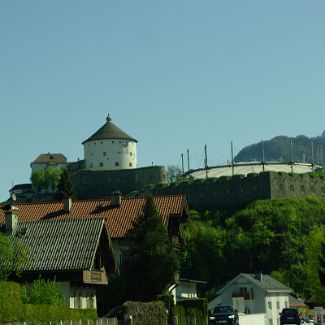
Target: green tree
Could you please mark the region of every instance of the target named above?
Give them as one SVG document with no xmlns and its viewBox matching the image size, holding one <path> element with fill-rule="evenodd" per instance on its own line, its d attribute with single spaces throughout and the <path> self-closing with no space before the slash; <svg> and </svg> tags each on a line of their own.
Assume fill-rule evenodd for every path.
<svg viewBox="0 0 325 325">
<path fill-rule="evenodd" d="M 125 300 L 129 299 L 146 301 L 151 299 L 157 295 L 162 294 L 167 287 L 173 280 L 173 278 L 179 267 L 179 263 L 177 255 L 174 250 L 166 228 L 161 217 L 157 211 L 152 197 L 147 197 L 141 214 L 133 223 L 132 229 L 129 231 L 130 245 L 122 265 L 119 290 L 124 293 L 123 298 Z"/>
<path fill-rule="evenodd" d="M 31 253 L 30 249 L 17 237 L 10 236 L 0 233 L 0 280 L 7 280 L 10 275 L 15 274 L 19 276 L 23 270 L 24 267 Z"/>
<path fill-rule="evenodd" d="M 55 192 L 59 183 L 61 176 L 62 171 L 60 169 L 54 168 L 49 168 L 46 170 L 38 170 L 33 172 L 31 176 L 31 179 L 33 186 L 37 192 Z"/>
<path fill-rule="evenodd" d="M 58 183 L 55 195 L 55 199 L 59 200 L 59 201 L 64 199 L 65 198 L 72 198 L 74 197 L 74 193 L 72 185 L 69 174 L 68 174 L 67 170 L 64 169 L 61 174 L 59 183 Z"/>
<path fill-rule="evenodd" d="M 64 306 L 64 298 L 58 287 L 56 281 L 45 280 L 40 278 L 29 285 L 23 285 L 21 291 L 22 300 L 24 304 L 42 304 L 53 305 Z"/>
</svg>

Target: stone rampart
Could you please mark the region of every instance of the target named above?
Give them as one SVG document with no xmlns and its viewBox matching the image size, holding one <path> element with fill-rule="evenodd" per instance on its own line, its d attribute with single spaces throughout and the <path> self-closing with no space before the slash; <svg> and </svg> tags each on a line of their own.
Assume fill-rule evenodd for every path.
<svg viewBox="0 0 325 325">
<path fill-rule="evenodd" d="M 247 177 L 238 175 L 227 177 L 213 178 L 205 180 L 198 180 L 182 182 L 177 184 L 165 185 L 156 186 L 153 190 L 153 195 L 174 194 L 185 194 L 190 208 L 198 210 L 211 210 L 215 209 L 228 210 L 237 210 L 256 200 L 276 198 L 305 197 L 311 195 L 325 197 L 325 177 L 312 174 L 291 174 L 271 172 L 263 172 L 259 174 L 248 174 Z"/>
<path fill-rule="evenodd" d="M 163 183 L 166 183 L 166 171 L 164 166 L 153 166 L 151 167 L 146 167 L 142 168 L 113 171 L 100 171 L 80 170 L 70 176 L 73 187 L 75 189 L 77 198 L 82 199 L 87 199 L 104 198 L 114 191 L 119 191 L 124 195 L 128 193 L 150 185 L 155 185 Z"/>
</svg>

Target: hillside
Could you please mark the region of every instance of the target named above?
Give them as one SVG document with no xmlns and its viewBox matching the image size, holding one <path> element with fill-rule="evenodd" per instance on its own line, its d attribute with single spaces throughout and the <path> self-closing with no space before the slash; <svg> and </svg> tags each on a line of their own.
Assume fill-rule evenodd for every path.
<svg viewBox="0 0 325 325">
<path fill-rule="evenodd" d="M 298 135 L 297 137 L 277 136 L 270 140 L 264 141 L 264 153 L 265 161 L 273 161 L 288 162 L 292 160 L 290 142 L 292 139 L 292 154 L 294 162 L 309 163 L 322 164 L 325 153 L 325 130 L 321 136 L 313 137 L 310 138 L 303 135 Z M 262 161 L 262 147 L 261 142 L 244 147 L 236 156 L 234 162 L 239 162 Z"/>
</svg>

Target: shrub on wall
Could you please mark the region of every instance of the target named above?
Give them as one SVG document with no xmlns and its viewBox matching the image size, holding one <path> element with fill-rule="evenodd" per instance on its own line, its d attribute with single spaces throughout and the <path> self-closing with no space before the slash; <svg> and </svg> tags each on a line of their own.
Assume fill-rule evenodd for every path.
<svg viewBox="0 0 325 325">
<path fill-rule="evenodd" d="M 205 299 L 197 298 L 195 299 L 189 299 L 178 302 L 177 305 L 183 307 L 185 311 L 185 318 L 196 318 L 196 325 L 207 325 L 208 309 L 207 300 Z"/>
<path fill-rule="evenodd" d="M 9 282 L 0 282 L 0 323 L 7 321 L 18 321 L 19 317 L 22 313 L 23 309 L 20 292 L 20 287 L 17 283 Z"/>
<path fill-rule="evenodd" d="M 0 323 L 26 321 L 33 323 L 43 321 L 75 320 L 86 320 L 88 319 L 93 320 L 97 319 L 97 311 L 94 309 L 71 309 L 66 307 L 51 305 L 38 305 L 22 304 L 21 295 L 21 290 L 19 284 L 11 282 L 0 282 Z"/>
<path fill-rule="evenodd" d="M 175 305 L 173 308 L 173 315 L 176 316 L 177 316 L 178 321 L 178 325 L 186 325 L 186 316 L 184 307 L 180 305 Z"/>
<path fill-rule="evenodd" d="M 125 315 L 131 315 L 133 319 L 133 325 L 166 325 L 166 309 L 164 304 L 162 301 L 150 302 L 138 302 L 130 301 L 123 304 L 125 311 Z"/>
</svg>

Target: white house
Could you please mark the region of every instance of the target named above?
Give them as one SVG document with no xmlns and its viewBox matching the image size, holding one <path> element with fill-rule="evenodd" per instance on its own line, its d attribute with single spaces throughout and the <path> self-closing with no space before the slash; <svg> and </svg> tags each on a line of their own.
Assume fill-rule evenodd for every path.
<svg viewBox="0 0 325 325">
<path fill-rule="evenodd" d="M 30 166 L 32 170 L 32 173 L 36 171 L 43 170 L 48 170 L 49 168 L 58 169 L 66 169 L 67 165 L 67 159 L 63 154 L 59 153 L 50 153 L 50 152 L 46 154 L 41 154 L 32 162 L 31 162 Z"/>
<path fill-rule="evenodd" d="M 265 314 L 266 325 L 276 325 L 280 324 L 279 314 L 284 307 L 289 307 L 289 295 L 292 291 L 291 289 L 270 276 L 259 273 L 255 274 L 240 273 L 240 274 L 230 281 L 222 288 L 218 291 L 219 303 L 232 305 L 237 309 L 239 313 L 252 314 Z M 211 304 L 208 307 L 213 308 Z"/>
<path fill-rule="evenodd" d="M 110 170 L 133 169 L 137 167 L 137 147 L 136 149 L 137 140 L 131 137 L 115 125 L 109 115 L 106 117 L 106 123 L 90 137 L 82 143 L 84 146 L 84 154 L 86 169 L 98 171 L 103 170 Z"/>
</svg>

